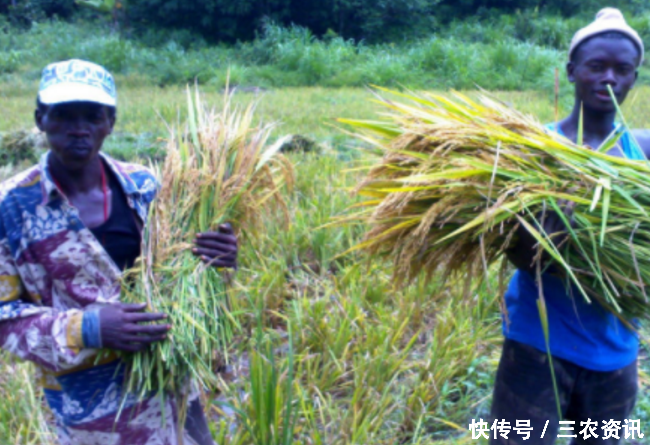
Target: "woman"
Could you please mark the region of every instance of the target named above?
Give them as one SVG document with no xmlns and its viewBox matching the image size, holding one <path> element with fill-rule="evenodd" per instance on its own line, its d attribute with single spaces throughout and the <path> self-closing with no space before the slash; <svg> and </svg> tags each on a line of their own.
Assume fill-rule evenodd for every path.
<svg viewBox="0 0 650 445">
<path fill-rule="evenodd" d="M 128 394 L 124 400 L 122 386 L 124 367 L 115 353 L 97 362 L 98 348 L 114 351 L 137 351 L 165 338 L 172 326 L 160 322 L 166 318 L 166 314 L 145 312 L 145 304 L 121 304 L 119 279 L 122 271 L 132 265 L 140 253 L 141 233 L 150 205 L 156 194 L 156 179 L 147 169 L 139 165 L 117 162 L 101 152 L 104 140 L 112 132 L 116 118 L 116 92 L 113 77 L 102 67 L 79 59 L 50 64 L 44 69 L 39 89 L 35 118 L 38 128 L 46 134 L 50 150 L 42 156 L 39 164 L 0 185 L 0 344 L 4 349 L 36 364 L 48 403 L 56 417 L 61 444 L 176 444 L 180 435 L 176 428 L 177 407 L 174 400 L 166 399 L 164 410 L 158 397 L 142 400 Z M 236 267 L 237 240 L 229 225 L 222 225 L 217 231 L 197 235 L 193 252 L 216 267 Z M 182 433 L 186 443 L 213 444 L 198 398 L 194 397 L 189 406 L 186 427 Z"/>
</svg>

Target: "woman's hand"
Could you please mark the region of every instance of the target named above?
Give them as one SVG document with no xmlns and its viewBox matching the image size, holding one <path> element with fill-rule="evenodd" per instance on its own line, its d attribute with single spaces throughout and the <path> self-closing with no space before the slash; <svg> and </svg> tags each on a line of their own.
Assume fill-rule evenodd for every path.
<svg viewBox="0 0 650 445">
<path fill-rule="evenodd" d="M 191 250 L 195 255 L 200 257 L 203 262 L 218 268 L 228 268 L 237 269 L 238 242 L 230 223 L 220 224 L 217 231 L 206 232 L 197 234 L 195 241 L 195 247 Z"/>
<path fill-rule="evenodd" d="M 146 304 L 131 304 L 120 303 L 103 306 L 98 312 L 102 347 L 109 349 L 136 352 L 145 349 L 149 344 L 166 339 L 171 326 L 167 324 L 140 324 L 163 320 L 167 318 L 167 314 L 145 312 Z"/>
</svg>

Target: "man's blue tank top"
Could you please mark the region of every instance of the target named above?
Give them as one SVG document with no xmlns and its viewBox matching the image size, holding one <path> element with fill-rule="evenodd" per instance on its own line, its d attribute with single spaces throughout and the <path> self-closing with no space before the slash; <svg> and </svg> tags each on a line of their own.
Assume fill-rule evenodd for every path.
<svg viewBox="0 0 650 445">
<path fill-rule="evenodd" d="M 600 371 L 614 371 L 630 364 L 637 358 L 639 343 L 637 334 L 630 330 L 616 317 L 593 300 L 591 304 L 587 303 L 582 295 L 575 289 L 568 291 L 564 279 L 545 273 L 542 277 L 542 287 L 548 313 L 550 350 L 552 355 L 591 370 Z M 545 352 L 546 346 L 537 305 L 538 289 L 534 276 L 525 271 L 517 270 L 510 282 L 505 295 L 506 308 L 508 312 L 509 326 L 504 319 L 503 332 L 505 337 L 534 347 Z M 634 142 L 629 133 L 625 131 L 620 140 L 622 150 L 629 159 L 645 160 L 642 150 Z M 562 130 L 553 123 L 546 128 L 562 134 Z"/>
</svg>

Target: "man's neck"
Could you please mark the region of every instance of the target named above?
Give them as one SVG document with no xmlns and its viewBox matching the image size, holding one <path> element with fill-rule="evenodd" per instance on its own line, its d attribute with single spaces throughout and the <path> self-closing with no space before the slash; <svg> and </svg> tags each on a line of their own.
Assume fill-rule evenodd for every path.
<svg viewBox="0 0 650 445">
<path fill-rule="evenodd" d="M 102 167 L 101 162 L 101 158 L 97 156 L 83 167 L 71 169 L 62 164 L 56 157 L 52 155 L 48 157 L 48 164 L 50 173 L 64 194 L 69 197 L 79 194 L 84 194 L 101 187 Z"/>
<path fill-rule="evenodd" d="M 583 107 L 583 117 L 582 121 L 584 140 L 595 139 L 604 140 L 612 131 L 616 116 L 616 111 L 606 113 L 593 111 Z M 580 122 L 581 103 L 576 103 L 570 115 L 560 123 L 561 126 L 566 135 L 570 137 L 577 135 Z"/>
</svg>

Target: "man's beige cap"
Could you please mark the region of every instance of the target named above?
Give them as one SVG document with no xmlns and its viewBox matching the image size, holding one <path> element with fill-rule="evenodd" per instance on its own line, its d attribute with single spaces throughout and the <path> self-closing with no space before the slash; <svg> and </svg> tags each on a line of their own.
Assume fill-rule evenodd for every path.
<svg viewBox="0 0 650 445">
<path fill-rule="evenodd" d="M 621 33 L 627 36 L 636 44 L 640 51 L 641 55 L 639 63 L 640 65 L 644 58 L 644 44 L 637 32 L 628 25 L 620 10 L 609 7 L 601 10 L 597 13 L 595 21 L 576 32 L 572 39 L 569 50 L 569 61 L 575 49 L 586 40 L 597 35 L 613 31 Z"/>
</svg>

